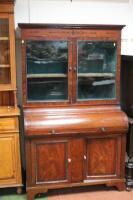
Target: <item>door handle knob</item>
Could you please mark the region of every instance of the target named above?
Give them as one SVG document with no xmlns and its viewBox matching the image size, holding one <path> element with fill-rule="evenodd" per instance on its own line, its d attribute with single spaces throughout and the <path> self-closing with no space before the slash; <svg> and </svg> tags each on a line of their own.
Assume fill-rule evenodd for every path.
<svg viewBox="0 0 133 200">
<path fill-rule="evenodd" d="M 84 160 L 88 159 L 87 158 L 85 154 L 84 156 Z"/>
<path fill-rule="evenodd" d="M 68 163 L 71 163 L 71 158 L 68 158 Z"/>
</svg>

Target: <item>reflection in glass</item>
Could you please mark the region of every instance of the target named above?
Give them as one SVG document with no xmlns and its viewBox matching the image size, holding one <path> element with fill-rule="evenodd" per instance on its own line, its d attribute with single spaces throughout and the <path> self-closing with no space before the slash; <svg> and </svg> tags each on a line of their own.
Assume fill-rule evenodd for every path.
<svg viewBox="0 0 133 200">
<path fill-rule="evenodd" d="M 27 41 L 27 46 L 26 50 L 27 56 L 27 79 L 28 99 L 30 101 L 58 101 L 67 100 L 68 98 L 68 45 L 66 41 L 37 41 L 29 40 L 31 41 Z"/>
<path fill-rule="evenodd" d="M 77 63 L 78 61 L 77 80 L 77 96 L 78 100 L 100 99 L 114 99 L 116 95 L 116 85 L 115 81 L 116 71 L 116 43 L 114 42 L 93 41 L 78 41 L 78 58 Z"/>
</svg>

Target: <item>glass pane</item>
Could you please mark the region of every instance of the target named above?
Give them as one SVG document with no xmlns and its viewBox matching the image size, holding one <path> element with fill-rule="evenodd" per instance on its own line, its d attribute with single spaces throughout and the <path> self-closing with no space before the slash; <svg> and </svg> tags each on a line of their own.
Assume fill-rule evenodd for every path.
<svg viewBox="0 0 133 200">
<path fill-rule="evenodd" d="M 0 84 L 9 84 L 10 77 L 10 73 L 8 68 L 0 68 Z"/>
<path fill-rule="evenodd" d="M 68 46 L 67 41 L 37 41 L 29 40 L 31 41 L 27 41 L 27 46 L 26 50 L 27 56 L 27 96 L 29 101 L 60 101 L 67 100 L 68 98 Z"/>
<path fill-rule="evenodd" d="M 7 19 L 0 19 L 0 37 L 8 37 L 9 35 L 9 20 Z"/>
<path fill-rule="evenodd" d="M 5 40 L 4 42 L 4 40 L 0 40 L 0 66 L 3 66 L 3 68 L 5 64 L 6 66 L 9 65 L 10 62 L 9 57 L 9 42 Z"/>
<path fill-rule="evenodd" d="M 78 45 L 77 52 L 78 50 L 77 69 L 77 99 L 80 100 L 91 100 L 102 99 L 100 100 L 109 99 L 114 99 L 116 96 L 116 64 L 117 60 L 116 51 L 116 43 L 114 42 L 93 41 L 78 41 Z"/>
<path fill-rule="evenodd" d="M 0 19 L 0 84 L 10 84 L 11 80 L 10 73 L 10 54 L 9 37 L 9 23 L 8 19 Z"/>
</svg>

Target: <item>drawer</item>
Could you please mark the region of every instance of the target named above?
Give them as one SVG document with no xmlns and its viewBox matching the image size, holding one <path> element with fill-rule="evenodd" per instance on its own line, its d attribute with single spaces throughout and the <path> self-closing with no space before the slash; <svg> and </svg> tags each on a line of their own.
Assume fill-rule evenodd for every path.
<svg viewBox="0 0 133 200">
<path fill-rule="evenodd" d="M 11 118 L 7 117 L 3 117 L 5 118 L 0 118 L 0 132 L 3 131 L 1 132 L 6 131 L 17 131 L 18 129 L 18 118 L 16 117 L 9 117 Z"/>
</svg>

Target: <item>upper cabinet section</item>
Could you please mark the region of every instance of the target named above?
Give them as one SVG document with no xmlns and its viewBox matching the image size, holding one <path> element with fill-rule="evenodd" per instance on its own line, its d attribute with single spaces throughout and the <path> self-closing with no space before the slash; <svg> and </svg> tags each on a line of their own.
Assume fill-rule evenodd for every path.
<svg viewBox="0 0 133 200">
<path fill-rule="evenodd" d="M 4 2 L 0 1 L 0 91 L 7 91 L 16 90 L 16 73 L 15 66 L 15 45 L 14 47 L 15 42 L 14 33 L 14 27 L 13 8 L 13 4 L 6 4 L 9 2 L 5 1 L 5 5 Z"/>
<path fill-rule="evenodd" d="M 120 52 L 121 30 L 123 26 L 117 25 L 69 25 L 35 24 L 20 24 L 22 40 L 23 86 L 23 101 L 24 105 L 32 106 L 43 105 L 71 105 L 69 104 L 78 105 L 89 105 L 112 104 L 119 104 L 120 66 Z"/>
</svg>

